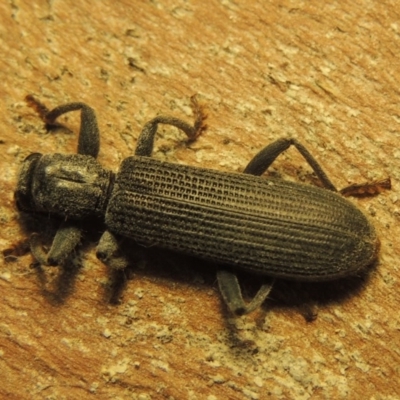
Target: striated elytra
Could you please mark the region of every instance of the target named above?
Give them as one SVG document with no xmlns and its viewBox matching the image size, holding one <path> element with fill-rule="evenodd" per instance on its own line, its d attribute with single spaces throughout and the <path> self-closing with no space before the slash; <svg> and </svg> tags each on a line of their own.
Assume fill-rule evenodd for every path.
<svg viewBox="0 0 400 400">
<path fill-rule="evenodd" d="M 111 231 L 134 239 L 140 242 L 174 250 L 260 274 L 276 277 L 306 280 L 328 280 L 351 274 L 371 263 L 376 255 L 379 242 L 374 228 L 365 216 L 351 203 L 336 193 L 315 187 L 281 180 L 265 179 L 250 175 L 227 173 L 158 161 L 147 157 L 129 157 L 121 164 L 105 215 L 106 226 Z"/>
</svg>

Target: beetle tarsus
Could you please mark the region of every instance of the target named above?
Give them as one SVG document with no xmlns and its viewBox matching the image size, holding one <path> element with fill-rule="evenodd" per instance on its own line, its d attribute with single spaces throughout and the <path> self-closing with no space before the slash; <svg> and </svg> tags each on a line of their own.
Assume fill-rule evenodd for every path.
<svg viewBox="0 0 400 400">
<path fill-rule="evenodd" d="M 254 297 L 250 302 L 246 304 L 243 298 L 238 280 L 236 274 L 226 270 L 218 270 L 217 275 L 219 288 L 224 301 L 231 312 L 235 315 L 239 316 L 250 313 L 261 306 L 268 296 L 272 288 L 275 279 L 270 279 L 270 282 L 262 284 L 256 295 Z"/>
</svg>

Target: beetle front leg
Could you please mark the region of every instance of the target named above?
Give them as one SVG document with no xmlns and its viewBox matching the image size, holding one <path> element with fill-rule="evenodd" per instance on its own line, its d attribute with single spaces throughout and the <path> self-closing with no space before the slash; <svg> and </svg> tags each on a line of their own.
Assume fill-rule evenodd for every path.
<svg viewBox="0 0 400 400">
<path fill-rule="evenodd" d="M 89 155 L 96 158 L 98 154 L 100 144 L 98 122 L 94 110 L 84 103 L 78 102 L 68 103 L 57 107 L 52 110 L 48 110 L 47 107 L 34 97 L 31 94 L 25 97 L 28 105 L 35 109 L 35 110 L 46 124 L 53 125 L 55 124 L 55 120 L 61 115 L 72 111 L 81 110 L 81 121 L 78 142 L 78 154 Z"/>
<path fill-rule="evenodd" d="M 247 304 L 244 302 L 238 280 L 236 274 L 225 270 L 219 270 L 217 273 L 217 277 L 220 291 L 225 302 L 231 312 L 236 315 L 240 316 L 251 312 L 260 307 L 271 291 L 274 280 L 273 278 L 270 282 L 262 285 L 252 300 Z"/>
<path fill-rule="evenodd" d="M 96 251 L 96 257 L 100 260 L 106 265 L 114 270 L 121 270 L 126 268 L 128 264 L 128 258 L 122 254 L 120 243 L 122 239 L 112 233 L 106 230 L 101 237 Z"/>
<path fill-rule="evenodd" d="M 46 254 L 39 242 L 39 234 L 31 234 L 30 245 L 31 251 L 36 260 L 41 264 L 47 266 L 56 266 L 62 264 L 72 252 L 80 242 L 82 235 L 82 229 L 73 222 L 66 221 L 58 229 L 49 252 Z"/>
<path fill-rule="evenodd" d="M 31 95 L 26 96 L 27 104 L 35 110 L 46 124 L 54 125 L 57 118 L 63 114 L 77 110 L 81 110 L 81 120 L 79 137 L 78 142 L 78 153 L 84 155 L 88 155 L 96 158 L 99 151 L 99 131 L 96 116 L 94 110 L 90 107 L 83 103 L 79 102 L 70 103 L 62 105 L 50 110 L 42 103 Z M 59 265 L 68 257 L 78 244 L 81 239 L 82 234 L 82 230 L 75 222 L 65 221 L 58 230 L 54 238 L 50 251 L 46 254 L 41 245 L 37 234 L 32 235 L 31 240 L 31 250 L 33 255 L 41 264 L 52 266 Z M 28 188 L 19 187 L 16 193 L 23 198 L 27 195 L 22 192 Z M 24 179 L 32 180 L 35 176 L 28 176 Z M 41 155 L 35 155 L 35 160 Z M 29 171 L 30 175 L 34 172 Z M 26 170 L 23 174 L 27 174 Z"/>
</svg>

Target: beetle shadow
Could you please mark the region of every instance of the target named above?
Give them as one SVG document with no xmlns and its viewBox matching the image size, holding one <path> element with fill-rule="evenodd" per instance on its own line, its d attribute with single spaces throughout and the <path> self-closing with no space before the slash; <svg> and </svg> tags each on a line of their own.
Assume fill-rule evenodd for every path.
<svg viewBox="0 0 400 400">
<path fill-rule="evenodd" d="M 156 281 L 162 280 L 166 282 L 166 286 L 170 287 L 174 284 L 190 286 L 208 291 L 212 289 L 217 296 L 219 292 L 216 276 L 216 264 L 199 258 L 156 247 L 145 247 L 136 243 L 132 240 L 128 239 L 123 247 L 123 254 L 127 255 L 129 262 L 128 266 L 122 271 L 117 271 L 109 270 L 110 282 L 105 293 L 105 300 L 115 305 L 125 302 L 124 291 L 131 280 L 146 278 Z"/>
<path fill-rule="evenodd" d="M 177 283 L 191 285 L 203 285 L 206 287 L 214 287 L 216 281 L 215 268 L 212 264 L 197 258 L 181 254 L 168 250 L 152 247 L 144 247 L 130 240 L 126 240 L 121 247 L 123 254 L 127 256 L 129 263 L 127 267 L 123 270 L 113 270 L 109 269 L 110 280 L 104 294 L 105 301 L 114 305 L 118 305 L 124 302 L 124 292 L 130 280 L 140 279 L 145 277 L 149 279 L 170 281 L 172 283 Z"/>
<path fill-rule="evenodd" d="M 317 318 L 317 311 L 319 307 L 326 307 L 343 303 L 353 297 L 360 296 L 365 289 L 371 278 L 372 272 L 376 269 L 377 261 L 364 270 L 356 275 L 340 278 L 332 281 L 314 282 L 303 282 L 283 280 L 277 280 L 272 294 L 267 304 L 262 306 L 271 310 L 282 311 L 286 309 L 298 309 L 303 316 L 306 322 L 311 322 Z"/>
<path fill-rule="evenodd" d="M 323 307 L 342 303 L 354 296 L 360 295 L 366 286 L 379 262 L 374 262 L 364 270 L 355 275 L 345 277 L 329 281 L 312 282 L 306 281 L 299 281 L 283 279 L 276 279 L 270 294 L 261 307 L 267 312 L 274 310 L 279 312 L 287 310 L 298 309 L 308 323 L 316 318 L 315 313 L 315 307 Z M 241 283 L 245 298 L 250 298 L 254 295 L 262 280 L 261 276 L 251 276 L 247 274 L 239 274 L 238 277 Z"/>
<path fill-rule="evenodd" d="M 77 261 L 76 255 L 74 255 L 67 258 L 63 265 L 54 267 L 43 266 L 37 263 L 30 264 L 33 269 L 34 267 L 42 296 L 53 306 L 61 305 L 65 303 L 68 297 L 70 297 L 74 291 L 76 279 L 78 274 L 81 269 L 81 265 Z M 49 270 L 51 267 L 53 271 Z"/>
<path fill-rule="evenodd" d="M 326 282 L 303 282 L 278 279 L 275 282 L 268 298 L 262 305 L 259 310 L 254 312 L 254 320 L 257 326 L 261 329 L 265 329 L 266 316 L 273 311 L 284 315 L 296 313 L 301 315 L 304 319 L 306 324 L 310 323 L 318 319 L 318 308 L 327 308 L 341 304 L 351 298 L 362 294 L 379 262 L 375 262 L 358 275 L 348 277 Z M 239 357 L 245 357 L 256 354 L 259 350 L 257 343 L 253 341 L 244 339 L 243 335 L 235 322 L 232 318 L 241 318 L 232 315 L 223 303 L 221 298 L 221 311 L 225 317 L 225 327 L 228 333 L 227 340 L 231 349 L 233 354 Z M 241 274 L 238 277 L 241 285 L 244 298 L 248 300 L 252 298 L 259 288 L 263 278 Z"/>
<path fill-rule="evenodd" d="M 111 271 L 111 284 L 108 288 L 105 300 L 120 305 L 124 290 L 129 281 L 141 276 L 151 277 L 155 279 L 164 279 L 184 284 L 201 286 L 214 289 L 215 293 L 219 294 L 216 272 L 218 267 L 215 263 L 209 262 L 196 258 L 157 248 L 145 248 L 136 244 L 132 245 L 132 241 L 128 240 L 129 244 L 125 251 L 129 256 L 130 263 L 124 271 Z M 376 268 L 378 263 L 376 262 L 357 275 L 326 282 L 303 282 L 280 279 L 276 279 L 270 294 L 261 307 L 262 311 L 266 313 L 273 311 L 284 312 L 296 310 L 304 317 L 305 321 L 310 322 L 316 319 L 318 307 L 326 307 L 330 305 L 339 304 L 354 296 L 360 295 L 370 280 L 371 274 Z M 243 272 L 237 273 L 244 299 L 249 302 L 254 296 L 260 287 L 263 277 Z M 227 309 L 220 295 L 221 303 L 221 312 L 225 314 L 227 320 L 233 316 Z"/>
<path fill-rule="evenodd" d="M 82 243 L 64 260 L 62 264 L 55 266 L 44 266 L 34 261 L 30 266 L 35 273 L 39 289 L 43 297 L 52 305 L 61 305 L 74 293 L 77 276 L 81 271 L 82 267 L 81 254 L 91 247 L 91 241 L 97 240 L 92 237 L 100 237 L 101 228 L 101 224 L 94 224 L 94 226 L 100 225 L 97 230 L 91 230 L 84 233 Z M 46 253 L 48 251 L 56 233 L 62 222 L 61 220 L 53 217 L 47 219 L 43 214 L 27 213 L 20 213 L 18 218 L 21 229 L 28 238 L 23 241 L 24 245 L 25 253 L 30 252 L 29 245 L 29 236 L 34 232 L 39 233 L 40 240 Z M 9 252 L 8 257 L 15 257 L 16 249 Z"/>
</svg>

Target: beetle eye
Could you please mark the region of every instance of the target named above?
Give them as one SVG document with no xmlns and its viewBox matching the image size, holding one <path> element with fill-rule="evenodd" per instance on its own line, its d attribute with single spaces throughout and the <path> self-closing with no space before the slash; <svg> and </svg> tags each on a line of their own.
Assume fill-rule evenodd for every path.
<svg viewBox="0 0 400 400">
<path fill-rule="evenodd" d="M 31 211 L 33 206 L 32 205 L 31 190 L 32 182 L 34 177 L 35 171 L 36 166 L 39 160 L 43 155 L 39 153 L 33 153 L 26 157 L 22 165 L 19 175 L 17 189 L 14 194 L 14 197 L 18 210 L 25 211 Z"/>
</svg>

